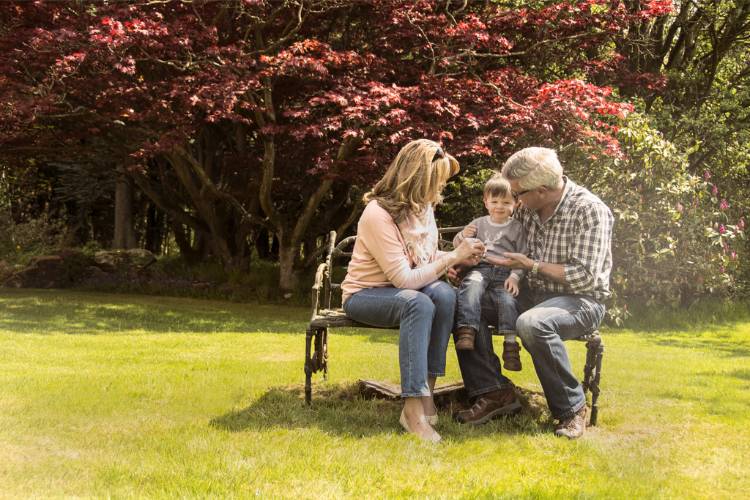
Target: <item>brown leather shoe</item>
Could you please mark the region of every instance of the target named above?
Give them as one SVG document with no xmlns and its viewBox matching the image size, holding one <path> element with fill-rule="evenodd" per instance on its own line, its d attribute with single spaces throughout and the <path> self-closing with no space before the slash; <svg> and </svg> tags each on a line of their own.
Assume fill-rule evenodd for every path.
<svg viewBox="0 0 750 500">
<path fill-rule="evenodd" d="M 457 350 L 474 350 L 474 342 L 476 333 L 475 329 L 467 326 L 463 326 L 456 329 L 455 342 L 455 346 Z"/>
<path fill-rule="evenodd" d="M 585 405 L 571 417 L 562 421 L 556 426 L 555 435 L 561 437 L 566 437 L 570 439 L 576 439 L 580 437 L 584 434 L 586 426 L 587 407 Z"/>
<path fill-rule="evenodd" d="M 521 371 L 522 367 L 520 356 L 520 345 L 516 342 L 506 342 L 503 343 L 503 351 L 502 355 L 503 363 L 503 368 L 510 371 Z"/>
<path fill-rule="evenodd" d="M 471 408 L 458 412 L 454 417 L 457 422 L 463 424 L 479 425 L 484 424 L 496 416 L 512 414 L 517 412 L 521 409 L 521 405 L 517 398 L 514 388 L 510 386 L 505 388 L 488 393 L 479 396 Z"/>
</svg>

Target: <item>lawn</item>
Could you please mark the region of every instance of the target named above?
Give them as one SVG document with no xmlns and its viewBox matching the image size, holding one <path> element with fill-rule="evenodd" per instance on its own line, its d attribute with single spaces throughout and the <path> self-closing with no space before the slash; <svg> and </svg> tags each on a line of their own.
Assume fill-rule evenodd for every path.
<svg viewBox="0 0 750 500">
<path fill-rule="evenodd" d="M 445 441 L 434 447 L 399 431 L 397 404 L 349 397 L 358 378 L 398 381 L 396 331 L 340 330 L 330 335 L 330 380 L 315 377 L 313 407 L 304 407 L 302 397 L 305 309 L 171 298 L 48 291 L 4 291 L 0 292 L 0 496 L 297 497 L 427 496 L 432 497 L 739 497 L 750 492 L 750 320 L 744 312 L 732 320 L 704 316 L 674 317 L 679 330 L 663 326 L 619 330 L 603 329 L 606 344 L 599 425 L 576 442 L 551 436 L 549 420 L 524 414 L 476 428 L 459 427 L 443 414 L 438 428 Z M 524 371 L 511 376 L 518 385 L 535 392 L 540 389 L 527 354 L 523 352 Z M 583 367 L 584 345 L 569 344 L 577 372 Z M 450 353 L 447 382 L 460 379 L 454 354 Z"/>
</svg>

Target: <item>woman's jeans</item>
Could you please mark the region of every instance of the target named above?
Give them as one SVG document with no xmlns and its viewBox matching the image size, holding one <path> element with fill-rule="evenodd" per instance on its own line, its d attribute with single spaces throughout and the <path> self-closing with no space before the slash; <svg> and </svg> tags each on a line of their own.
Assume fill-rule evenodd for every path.
<svg viewBox="0 0 750 500">
<path fill-rule="evenodd" d="M 349 318 L 371 326 L 387 328 L 399 326 L 399 360 L 401 379 L 402 397 L 417 397 L 430 396 L 430 390 L 427 381 L 428 377 L 436 377 L 445 375 L 446 352 L 453 324 L 456 296 L 454 288 L 443 281 L 436 281 L 419 290 L 401 289 L 390 287 L 383 287 L 363 289 L 349 297 L 344 305 L 344 310 Z"/>
<path fill-rule="evenodd" d="M 470 327 L 478 333 L 482 317 L 482 297 L 487 294 L 491 295 L 496 304 L 496 320 L 491 322 L 498 334 L 516 333 L 516 322 L 518 315 L 516 300 L 505 288 L 505 281 L 510 275 L 510 270 L 505 267 L 486 264 L 479 264 L 468 272 L 461 282 L 458 292 L 458 304 L 456 322 L 457 328 Z"/>
<path fill-rule="evenodd" d="M 589 333 L 598 328 L 604 316 L 605 306 L 589 297 L 578 295 L 559 295 L 546 298 L 519 316 L 517 323 L 518 334 L 532 358 L 536 372 L 543 388 L 548 405 L 553 417 L 562 420 L 570 417 L 586 404 L 585 395 L 579 380 L 573 372 L 564 342 Z"/>
</svg>

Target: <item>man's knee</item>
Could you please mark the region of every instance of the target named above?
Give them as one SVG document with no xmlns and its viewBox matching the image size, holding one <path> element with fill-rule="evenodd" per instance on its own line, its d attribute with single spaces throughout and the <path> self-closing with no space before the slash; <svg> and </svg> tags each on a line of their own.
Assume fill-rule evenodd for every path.
<svg viewBox="0 0 750 500">
<path fill-rule="evenodd" d="M 517 318 L 516 325 L 517 333 L 524 343 L 524 344 L 533 343 L 537 340 L 543 328 L 542 327 L 543 318 L 532 310 L 530 310 L 525 312 Z"/>
</svg>

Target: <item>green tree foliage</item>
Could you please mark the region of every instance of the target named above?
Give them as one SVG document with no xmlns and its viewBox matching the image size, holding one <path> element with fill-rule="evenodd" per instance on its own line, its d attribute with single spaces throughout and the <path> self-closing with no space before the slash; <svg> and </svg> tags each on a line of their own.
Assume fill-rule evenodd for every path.
<svg viewBox="0 0 750 500">
<path fill-rule="evenodd" d="M 651 123 L 679 150 L 687 154 L 687 172 L 704 178 L 717 208 L 714 219 L 727 227 L 740 220 L 745 220 L 750 212 L 750 68 L 750 0 L 676 0 L 673 15 L 635 22 L 618 41 L 618 49 L 625 56 L 624 63 L 634 73 L 649 71 L 663 76 L 663 89 L 645 96 L 644 105 L 639 107 L 649 115 Z M 740 285 L 745 288 L 750 280 L 750 253 L 747 239 L 731 242 L 732 249 L 726 251 L 722 240 L 720 255 L 733 259 L 724 266 L 732 270 Z M 620 87 L 626 94 L 639 93 L 644 87 L 637 90 Z M 632 9 L 641 2 L 626 2 Z M 712 224 L 710 231 L 719 231 Z"/>
<path fill-rule="evenodd" d="M 728 295 L 736 289 L 736 274 L 739 263 L 738 250 L 744 242 L 744 219 L 738 219 L 729 212 L 726 200 L 722 201 L 708 176 L 699 176 L 691 173 L 687 154 L 665 139 L 662 133 L 655 129 L 644 115 L 632 113 L 618 135 L 625 153 L 623 158 L 583 158 L 574 154 L 567 154 L 566 168 L 574 178 L 588 186 L 612 208 L 616 218 L 613 252 L 615 267 L 612 277 L 615 298 L 610 308 L 610 316 L 617 322 L 627 316 L 628 304 L 649 306 L 656 305 L 689 306 L 695 299 L 708 294 Z"/>
</svg>

